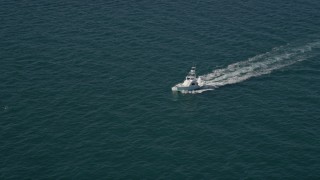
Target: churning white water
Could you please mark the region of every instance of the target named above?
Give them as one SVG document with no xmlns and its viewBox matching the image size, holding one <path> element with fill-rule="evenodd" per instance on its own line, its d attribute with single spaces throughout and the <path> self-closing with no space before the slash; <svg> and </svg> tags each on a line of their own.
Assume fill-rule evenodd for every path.
<svg viewBox="0 0 320 180">
<path fill-rule="evenodd" d="M 215 89 L 225 85 L 238 83 L 253 77 L 262 76 L 260 75 L 268 74 L 275 70 L 282 68 L 307 59 L 313 54 L 309 53 L 315 48 L 320 48 L 320 42 L 315 42 L 313 43 L 309 43 L 298 47 L 294 47 L 290 45 L 282 46 L 274 48 L 269 52 L 252 57 L 247 60 L 234 63 L 229 65 L 225 68 L 215 70 L 211 73 L 200 76 L 202 83 L 202 89 L 194 91 L 191 93 L 200 93 L 206 91 Z"/>
</svg>

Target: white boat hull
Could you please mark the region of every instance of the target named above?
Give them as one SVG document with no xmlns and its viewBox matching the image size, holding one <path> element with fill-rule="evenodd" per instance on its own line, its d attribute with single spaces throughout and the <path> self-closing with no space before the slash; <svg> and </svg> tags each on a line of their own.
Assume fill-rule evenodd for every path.
<svg viewBox="0 0 320 180">
<path fill-rule="evenodd" d="M 177 85 L 173 87 L 172 86 L 172 91 L 181 91 L 179 92 L 186 91 L 191 91 L 195 90 L 200 89 L 200 86 L 197 85 L 193 86 L 180 86 L 183 84 L 179 84 Z"/>
<path fill-rule="evenodd" d="M 184 92 L 193 91 L 201 88 L 202 82 L 200 76 L 198 79 L 196 76 L 195 67 L 192 67 L 190 72 L 189 73 L 186 77 L 183 83 L 176 84 L 176 85 L 172 87 L 172 91 L 177 91 Z"/>
</svg>

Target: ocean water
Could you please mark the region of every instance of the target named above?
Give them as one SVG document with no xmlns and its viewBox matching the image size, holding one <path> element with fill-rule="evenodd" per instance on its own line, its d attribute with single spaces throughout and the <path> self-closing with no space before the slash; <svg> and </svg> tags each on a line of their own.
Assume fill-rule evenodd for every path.
<svg viewBox="0 0 320 180">
<path fill-rule="evenodd" d="M 316 179 L 320 177 L 320 0 L 291 0 L 275 1 L 241 0 L 217 1 L 200 0 L 168 1 L 118 1 L 56 0 L 29 1 L 1 0 L 0 5 L 0 81 L 0 179 Z M 192 65 L 196 64 L 198 72 L 205 82 L 206 88 L 189 94 L 171 93 L 171 87 L 182 81 Z"/>
</svg>

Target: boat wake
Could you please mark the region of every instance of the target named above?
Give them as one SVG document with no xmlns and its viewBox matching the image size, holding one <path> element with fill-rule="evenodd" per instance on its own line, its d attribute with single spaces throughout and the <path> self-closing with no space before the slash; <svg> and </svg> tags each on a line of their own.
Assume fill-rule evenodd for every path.
<svg viewBox="0 0 320 180">
<path fill-rule="evenodd" d="M 229 65 L 225 68 L 215 70 L 211 73 L 204 75 L 200 76 L 201 80 L 201 84 L 202 88 L 189 93 L 201 93 L 205 91 L 213 90 L 220 87 L 225 85 L 238 83 L 246 80 L 250 78 L 259 76 L 271 73 L 272 71 L 277 70 L 282 68 L 307 59 L 312 56 L 312 50 L 316 48 L 320 48 L 320 42 L 315 42 L 313 43 L 309 43 L 305 45 L 298 47 L 294 47 L 290 45 L 283 46 L 279 47 L 273 49 L 269 52 L 252 57 L 245 61 L 242 61 Z"/>
</svg>

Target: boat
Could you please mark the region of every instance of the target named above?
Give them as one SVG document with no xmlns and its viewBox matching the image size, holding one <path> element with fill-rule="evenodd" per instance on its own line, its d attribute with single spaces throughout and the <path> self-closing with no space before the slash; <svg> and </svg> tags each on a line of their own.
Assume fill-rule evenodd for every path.
<svg viewBox="0 0 320 180">
<path fill-rule="evenodd" d="M 201 80 L 199 76 L 197 79 L 196 72 L 196 67 L 192 67 L 190 71 L 186 77 L 183 83 L 180 83 L 172 87 L 172 91 L 188 92 L 200 89 L 201 87 Z"/>
</svg>

